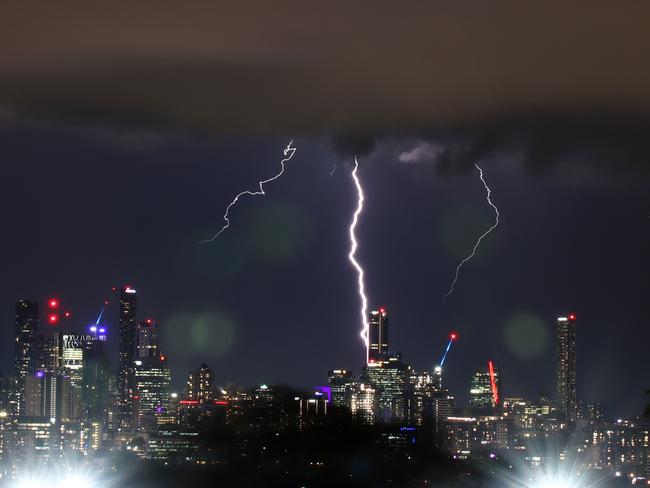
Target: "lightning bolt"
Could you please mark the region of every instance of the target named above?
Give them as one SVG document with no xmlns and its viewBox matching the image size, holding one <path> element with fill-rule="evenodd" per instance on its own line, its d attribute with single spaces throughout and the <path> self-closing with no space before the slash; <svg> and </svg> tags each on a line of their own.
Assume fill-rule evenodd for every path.
<svg viewBox="0 0 650 488">
<path fill-rule="evenodd" d="M 333 166 L 332 170 L 324 174 L 332 178 L 336 171 L 337 167 L 335 162 L 333 165 Z"/>
<path fill-rule="evenodd" d="M 236 205 L 240 197 L 247 195 L 253 196 L 266 195 L 264 189 L 264 185 L 277 179 L 285 172 L 285 163 L 289 161 L 293 156 L 297 148 L 291 147 L 294 141 L 291 140 L 283 152 L 285 158 L 280 162 L 281 170 L 275 176 L 259 182 L 259 191 L 248 191 L 250 190 L 243 191 L 236 196 L 227 207 L 223 217 L 225 223 L 219 231 L 214 235 L 211 238 L 199 241 L 199 243 L 207 243 L 215 240 L 230 226 L 229 213 L 231 208 Z"/>
<path fill-rule="evenodd" d="M 456 269 L 456 273 L 450 288 L 444 296 L 444 300 L 446 303 L 447 298 L 451 295 L 458 280 L 460 271 L 464 264 L 473 258 L 482 240 L 498 226 L 499 222 L 499 213 L 498 209 L 491 200 L 491 190 L 484 179 L 482 170 L 476 163 L 475 166 L 479 171 L 479 176 L 486 190 L 487 194 L 486 199 L 490 206 L 495 210 L 496 216 L 495 223 L 485 232 L 480 236 L 476 242 L 470 255 L 469 255 L 460 262 Z"/>
<path fill-rule="evenodd" d="M 364 271 L 356 258 L 356 254 L 358 247 L 358 243 L 356 237 L 356 228 L 361 214 L 363 210 L 364 196 L 363 190 L 359 179 L 357 173 L 359 165 L 356 156 L 355 158 L 354 168 L 351 174 L 357 193 L 357 206 L 355 211 L 349 228 L 350 248 L 348 259 L 357 273 L 358 292 L 361 302 L 360 315 L 362 327 L 360 335 L 366 347 L 367 355 L 369 344 L 369 334 L 367 320 L 367 316 L 368 300 L 365 293 Z"/>
</svg>

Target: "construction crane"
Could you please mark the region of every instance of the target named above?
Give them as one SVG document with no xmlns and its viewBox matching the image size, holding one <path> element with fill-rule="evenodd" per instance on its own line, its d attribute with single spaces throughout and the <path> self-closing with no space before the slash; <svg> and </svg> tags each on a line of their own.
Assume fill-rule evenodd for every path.
<svg viewBox="0 0 650 488">
<path fill-rule="evenodd" d="M 449 337 L 449 341 L 447 345 L 439 365 L 441 367 L 443 366 L 449 352 L 451 348 L 452 344 L 457 338 L 458 336 L 456 332 L 451 332 Z"/>
</svg>

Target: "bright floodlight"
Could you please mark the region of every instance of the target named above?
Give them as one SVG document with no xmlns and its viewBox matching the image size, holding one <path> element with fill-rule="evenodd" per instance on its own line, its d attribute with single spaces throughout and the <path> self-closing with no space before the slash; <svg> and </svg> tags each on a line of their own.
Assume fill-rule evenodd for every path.
<svg viewBox="0 0 650 488">
<path fill-rule="evenodd" d="M 20 480 L 15 484 L 14 488 L 39 488 L 42 484 L 35 480 Z"/>
<path fill-rule="evenodd" d="M 562 481 L 558 480 L 543 480 L 537 484 L 534 488 L 571 488 L 571 485 L 567 482 Z"/>
<path fill-rule="evenodd" d="M 92 488 L 93 484 L 89 478 L 83 476 L 69 475 L 62 479 L 56 486 L 56 488 Z"/>
</svg>

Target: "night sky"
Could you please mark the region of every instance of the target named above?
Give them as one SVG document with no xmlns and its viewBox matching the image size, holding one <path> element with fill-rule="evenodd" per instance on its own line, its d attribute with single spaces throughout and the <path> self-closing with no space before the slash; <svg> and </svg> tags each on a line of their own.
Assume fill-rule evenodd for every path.
<svg viewBox="0 0 650 488">
<path fill-rule="evenodd" d="M 639 413 L 649 384 L 650 169 L 647 142 L 650 129 L 649 5 L 638 3 L 607 8 L 604 2 L 539 7 L 514 2 L 394 5 L 365 2 L 342 8 L 295 3 L 201 4 L 139 2 L 128 7 L 108 3 L 5 2 L 0 22 L 0 217 L 5 236 L 0 243 L 0 290 L 2 371 L 11 373 L 14 301 L 58 295 L 74 314 L 67 327 L 79 330 L 93 319 L 112 286 L 132 285 L 139 290 L 139 317 L 160 320 L 163 350 L 169 356 L 176 387 L 180 388 L 188 371 L 205 361 L 215 370 L 218 383 L 279 383 L 309 387 L 324 383 L 327 370 L 341 366 L 359 372 L 365 354 L 359 335 L 357 279 L 347 260 L 349 223 L 357 201 L 350 173 L 357 153 L 367 201 L 358 231 L 371 306 L 385 305 L 391 313 L 390 342 L 418 370 L 438 362 L 451 329 L 461 336 L 446 362 L 445 381 L 463 403 L 473 370 L 493 360 L 503 373 L 504 395 L 536 396 L 554 389 L 554 319 L 571 311 L 578 316 L 578 398 L 602 402 L 613 416 Z M 234 195 L 275 174 L 290 138 L 298 149 L 282 178 L 266 186 L 267 197 L 244 198 L 231 213 L 231 228 L 212 244 L 197 244 L 221 228 L 223 211 Z M 454 294 L 442 303 L 456 266 L 495 218 L 473 164 L 480 163 L 502 217 L 500 224 L 463 269 Z M 107 321 L 117 328 L 115 302 Z"/>
</svg>

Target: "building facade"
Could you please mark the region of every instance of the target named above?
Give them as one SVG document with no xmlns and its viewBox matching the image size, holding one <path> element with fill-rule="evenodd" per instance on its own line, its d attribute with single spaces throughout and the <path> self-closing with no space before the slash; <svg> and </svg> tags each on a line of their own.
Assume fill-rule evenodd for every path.
<svg viewBox="0 0 650 488">
<path fill-rule="evenodd" d="M 368 348 L 368 362 L 373 362 L 382 360 L 388 353 L 389 342 L 388 341 L 388 311 L 384 308 L 380 308 L 377 310 L 372 310 L 369 315 L 368 320 L 368 337 L 369 341 Z"/>
<path fill-rule="evenodd" d="M 134 382 L 134 376 L 133 365 L 135 350 L 136 310 L 137 301 L 136 296 L 136 290 L 129 287 L 124 287 L 120 293 L 119 341 L 118 398 L 118 425 L 122 428 L 128 430 L 131 428 L 131 424 L 134 412 L 133 398 Z"/>
<path fill-rule="evenodd" d="M 556 361 L 556 398 L 560 414 L 560 419 L 563 423 L 563 427 L 568 430 L 574 430 L 577 417 L 576 374 L 576 317 L 573 313 L 566 316 L 557 317 Z"/>
</svg>

